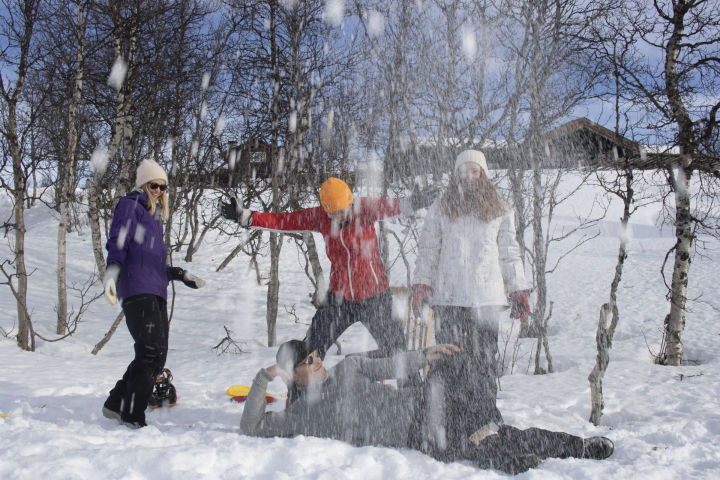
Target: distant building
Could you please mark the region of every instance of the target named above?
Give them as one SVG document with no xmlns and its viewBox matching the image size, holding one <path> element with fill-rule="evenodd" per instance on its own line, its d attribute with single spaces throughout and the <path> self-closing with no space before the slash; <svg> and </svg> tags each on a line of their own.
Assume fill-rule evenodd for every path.
<svg viewBox="0 0 720 480">
<path fill-rule="evenodd" d="M 259 139 L 253 139 L 239 145 L 235 141 L 228 142 L 226 150 L 221 153 L 221 157 L 225 160 L 227 168 L 226 175 L 228 186 L 235 187 L 244 181 L 246 182 L 253 179 L 267 179 L 271 177 L 272 173 L 271 145 Z"/>
<path fill-rule="evenodd" d="M 614 168 L 623 166 L 623 159 L 627 161 L 632 168 L 641 169 L 653 169 L 670 167 L 678 161 L 677 149 L 662 149 L 643 146 L 586 118 L 578 118 L 565 123 L 551 130 L 540 138 L 543 168 Z M 403 151 L 389 167 L 392 178 L 407 178 L 414 175 L 428 174 L 441 175 L 452 171 L 455 157 L 465 148 L 474 148 L 484 151 L 490 169 L 527 168 L 532 167 L 532 160 L 525 151 L 511 148 L 503 141 L 487 142 L 482 146 L 457 148 L 449 145 L 441 146 L 425 143 L 416 147 L 417 155 L 409 149 Z M 695 160 L 698 169 L 709 171 L 718 170 L 718 160 L 699 156 Z"/>
</svg>

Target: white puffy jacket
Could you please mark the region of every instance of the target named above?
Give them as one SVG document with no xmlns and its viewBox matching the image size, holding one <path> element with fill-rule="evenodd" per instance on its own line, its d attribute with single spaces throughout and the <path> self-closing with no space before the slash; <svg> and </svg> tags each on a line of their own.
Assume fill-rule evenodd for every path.
<svg viewBox="0 0 720 480">
<path fill-rule="evenodd" d="M 439 198 L 429 209 L 425 218 L 417 256 L 413 283 L 430 285 L 434 290 L 429 304 L 474 307 L 494 305 L 507 305 L 507 293 L 528 289 L 520 249 L 515 237 L 514 215 L 512 211 L 487 223 L 470 216 L 462 216 L 453 222 L 443 213 Z"/>
</svg>

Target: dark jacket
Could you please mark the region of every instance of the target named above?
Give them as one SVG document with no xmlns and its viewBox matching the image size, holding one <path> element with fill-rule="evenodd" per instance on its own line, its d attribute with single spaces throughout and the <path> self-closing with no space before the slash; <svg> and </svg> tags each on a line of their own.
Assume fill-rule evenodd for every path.
<svg viewBox="0 0 720 480">
<path fill-rule="evenodd" d="M 267 385 L 273 378 L 262 368 L 256 376 L 244 408 L 241 423 L 242 431 L 247 435 L 267 437 L 277 436 L 288 437 L 303 435 L 337 439 L 357 445 L 378 445 L 394 447 L 409 447 L 408 437 L 416 412 L 417 393 L 413 388 L 399 389 L 376 382 L 383 379 L 404 378 L 416 373 L 427 364 L 424 352 L 419 350 L 399 353 L 392 357 L 374 359 L 360 356 L 347 357 L 328 371 L 328 379 L 315 389 L 307 388 L 299 399 L 282 412 L 265 412 L 265 397 Z"/>
<path fill-rule="evenodd" d="M 148 197 L 145 192 L 134 191 L 121 198 L 115 209 L 106 247 L 108 252 L 107 261 L 108 265 L 113 263 L 119 265 L 121 270 L 117 283 L 117 292 L 120 300 L 141 294 L 154 294 L 166 300 L 170 273 L 169 267 L 166 263 L 167 251 L 164 241 L 162 224 L 147 211 Z"/>
</svg>

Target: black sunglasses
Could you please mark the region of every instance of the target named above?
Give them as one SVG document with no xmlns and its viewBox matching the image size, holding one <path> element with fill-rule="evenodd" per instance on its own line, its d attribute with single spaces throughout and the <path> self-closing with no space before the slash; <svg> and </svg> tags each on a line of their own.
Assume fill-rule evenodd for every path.
<svg viewBox="0 0 720 480">
<path fill-rule="evenodd" d="M 165 184 L 160 184 L 156 183 L 152 182 L 154 183 L 149 183 L 148 185 L 151 190 L 160 189 L 160 191 L 164 191 L 163 192 L 167 190 L 167 185 Z"/>
<path fill-rule="evenodd" d="M 308 357 L 303 360 L 296 365 L 296 367 L 298 367 L 304 365 L 312 365 L 314 361 L 315 356 L 315 352 L 312 352 L 312 353 L 308 355 Z"/>
</svg>

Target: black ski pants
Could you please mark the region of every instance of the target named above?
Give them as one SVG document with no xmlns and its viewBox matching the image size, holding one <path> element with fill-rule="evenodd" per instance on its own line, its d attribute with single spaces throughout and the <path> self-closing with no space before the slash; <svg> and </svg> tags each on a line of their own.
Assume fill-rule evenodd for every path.
<svg viewBox="0 0 720 480">
<path fill-rule="evenodd" d="M 432 363 L 428 373 L 428 393 L 426 400 L 427 418 L 434 436 L 431 440 L 438 449 L 452 448 L 462 451 L 468 448 L 470 436 L 482 427 L 489 424 L 501 425 L 504 421 L 496 405 L 497 387 L 497 347 L 498 324 L 501 307 L 487 307 L 475 308 L 448 306 L 434 306 L 436 344 L 456 344 L 461 350 L 450 357 Z"/>
<path fill-rule="evenodd" d="M 356 322 L 360 322 L 366 327 L 377 343 L 380 351 L 384 354 L 390 354 L 394 352 L 407 349 L 404 335 L 400 323 L 392 317 L 392 298 L 388 290 L 366 300 L 354 301 L 348 301 L 337 297 L 330 291 L 324 302 L 317 310 L 313 318 L 305 339 L 321 358 L 324 358 L 327 351 L 346 329 Z"/>
<path fill-rule="evenodd" d="M 444 429 L 445 427 L 434 422 L 431 403 L 435 394 L 432 383 L 426 382 L 421 389 L 407 390 L 408 394 L 417 396 L 413 412 L 409 413 L 413 419 L 408 435 L 408 447 L 413 448 L 444 462 L 467 460 L 471 461 L 480 468 L 500 470 L 509 473 L 517 473 L 533 467 L 541 460 L 548 458 L 566 458 L 570 457 L 583 458 L 583 438 L 575 435 L 536 428 L 530 428 L 523 430 L 504 424 L 475 436 L 472 441 L 459 441 L 458 437 L 453 435 L 443 436 L 446 443 L 439 445 L 437 428 Z M 468 411 L 464 416 L 466 425 L 473 425 L 472 429 L 478 430 L 482 420 L 473 418 Z"/>
<path fill-rule="evenodd" d="M 155 295 L 144 294 L 131 297 L 123 301 L 122 308 L 126 318 L 126 323 L 134 342 L 135 357 L 128 366 L 124 375 L 111 391 L 106 406 L 119 412 L 123 421 L 145 424 L 145 411 L 154 386 L 154 377 L 162 372 L 167 356 L 169 327 L 166 300 Z"/>
<path fill-rule="evenodd" d="M 497 462 L 504 456 L 519 456 L 533 454 L 542 459 L 549 458 L 567 458 L 572 457 L 581 458 L 583 454 L 583 438 L 578 436 L 562 432 L 558 432 L 537 428 L 530 428 L 523 430 L 507 425 L 501 425 L 496 434 L 489 435 L 480 441 L 479 445 L 473 446 L 465 457 L 478 463 L 492 468 L 491 461 Z"/>
</svg>

